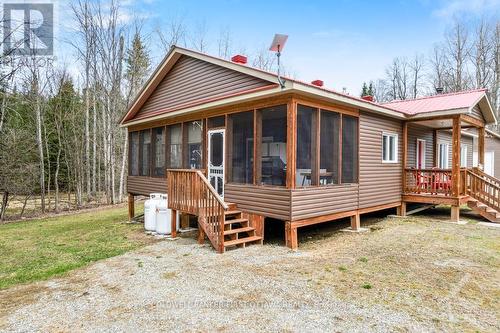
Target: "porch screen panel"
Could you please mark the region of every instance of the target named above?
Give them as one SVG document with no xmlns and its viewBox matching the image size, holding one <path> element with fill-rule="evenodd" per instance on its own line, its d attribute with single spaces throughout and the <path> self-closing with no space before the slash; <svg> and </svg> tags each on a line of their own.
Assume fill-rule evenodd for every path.
<svg viewBox="0 0 500 333">
<path fill-rule="evenodd" d="M 139 174 L 139 132 L 132 132 L 128 134 L 130 135 L 129 140 L 129 174 L 133 176 L 138 176 Z"/>
<path fill-rule="evenodd" d="M 261 180 L 262 184 L 282 186 L 286 186 L 286 162 L 287 124 L 287 108 L 285 104 L 280 106 L 272 107 L 258 110 L 261 114 L 262 129 L 261 148 Z"/>
<path fill-rule="evenodd" d="M 142 176 L 150 176 L 151 151 L 151 130 L 145 130 L 140 132 L 140 174 Z"/>
<path fill-rule="evenodd" d="M 232 134 L 232 145 L 231 149 L 232 153 L 232 157 L 229 161 L 232 172 L 230 173 L 231 177 L 229 181 L 234 183 L 251 184 L 253 183 L 253 154 L 254 134 L 254 124 L 253 111 L 249 111 L 230 115 L 232 126 L 230 130 Z"/>
<path fill-rule="evenodd" d="M 358 180 L 358 118 L 344 115 L 342 117 L 342 175 L 341 179 L 342 183 L 356 183 Z"/>
<path fill-rule="evenodd" d="M 321 134 L 320 139 L 320 185 L 338 184 L 339 180 L 338 168 L 339 164 L 339 144 L 340 116 L 338 113 L 321 110 L 320 131 Z"/>
<path fill-rule="evenodd" d="M 168 168 L 182 168 L 182 125 L 177 123 L 176 125 L 172 125 L 168 127 L 169 139 L 169 155 Z"/>
<path fill-rule="evenodd" d="M 317 173 L 315 159 L 316 161 L 316 152 L 317 146 L 316 142 L 317 126 L 316 119 L 317 109 L 301 105 L 298 105 L 297 114 L 297 139 L 296 152 L 297 156 L 296 169 L 296 182 L 297 186 L 305 186 L 316 185 L 316 177 Z"/>
<path fill-rule="evenodd" d="M 185 156 L 185 166 L 190 169 L 202 169 L 202 144 L 203 122 L 200 120 L 196 121 L 185 123 L 185 125 L 187 132 L 187 153 Z"/>
<path fill-rule="evenodd" d="M 165 176 L 165 127 L 160 127 L 162 128 L 157 128 L 153 129 L 153 145 L 154 149 L 153 158 L 153 176 Z"/>
</svg>

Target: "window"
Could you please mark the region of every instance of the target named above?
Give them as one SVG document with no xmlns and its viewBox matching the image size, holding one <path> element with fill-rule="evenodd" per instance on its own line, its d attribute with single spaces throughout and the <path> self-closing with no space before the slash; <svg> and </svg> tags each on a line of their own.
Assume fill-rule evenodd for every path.
<svg viewBox="0 0 500 333">
<path fill-rule="evenodd" d="M 129 174 L 133 176 L 138 176 L 139 174 L 139 132 L 132 132 L 128 134 L 130 135 L 129 142 Z"/>
<path fill-rule="evenodd" d="M 260 113 L 259 118 L 261 122 L 261 132 L 262 136 L 260 145 L 261 149 L 261 177 L 260 181 L 262 184 L 284 186 L 286 183 L 286 163 L 287 123 L 287 105 L 280 105 L 282 106 L 270 107 L 256 111 Z"/>
<path fill-rule="evenodd" d="M 445 143 L 440 143 L 438 146 L 438 167 L 442 169 L 448 169 L 449 167 L 449 145 Z"/>
<path fill-rule="evenodd" d="M 151 135 L 151 131 L 149 130 L 145 130 L 140 132 L 140 175 L 143 176 L 149 176 L 150 174 L 150 169 Z"/>
<path fill-rule="evenodd" d="M 201 120 L 200 121 L 196 121 L 185 123 L 185 129 L 187 132 L 187 146 L 185 158 L 186 159 L 184 164 L 186 168 L 193 169 L 202 169 L 202 142 L 203 124 Z"/>
<path fill-rule="evenodd" d="M 462 146 L 461 147 L 460 164 L 461 167 L 467 167 L 467 147 L 468 146 L 464 145 Z"/>
<path fill-rule="evenodd" d="M 320 185 L 338 184 L 339 180 L 338 174 L 339 158 L 339 140 L 340 120 L 340 116 L 338 113 L 321 110 L 320 133 Z M 357 149 L 355 153 L 357 156 Z"/>
<path fill-rule="evenodd" d="M 358 180 L 358 119 L 355 117 L 343 115 L 342 118 L 342 174 L 341 179 L 342 183 L 356 183 Z"/>
<path fill-rule="evenodd" d="M 182 150 L 182 126 L 183 125 L 179 124 L 168 126 L 169 142 L 169 153 L 168 168 L 182 168 L 182 160 L 181 156 Z"/>
<path fill-rule="evenodd" d="M 383 133 L 382 136 L 382 162 L 385 163 L 397 163 L 398 158 L 397 154 L 398 148 L 398 135 L 396 134 Z"/>
<path fill-rule="evenodd" d="M 227 139 L 230 140 L 229 147 L 230 153 L 228 153 L 229 161 L 230 165 L 227 173 L 229 182 L 253 184 L 253 169 L 254 119 L 254 115 L 253 111 L 231 114 L 228 119 L 228 132 L 233 134 Z"/>
<path fill-rule="evenodd" d="M 165 127 L 160 127 L 162 128 L 157 128 L 153 129 L 153 151 L 154 149 L 153 156 L 153 176 L 165 176 Z"/>
<path fill-rule="evenodd" d="M 296 184 L 299 186 L 304 186 L 317 185 L 318 178 L 317 175 L 316 157 L 317 137 L 317 125 L 318 109 L 299 105 L 297 112 L 297 139 L 296 152 L 297 156 L 296 165 Z"/>
</svg>

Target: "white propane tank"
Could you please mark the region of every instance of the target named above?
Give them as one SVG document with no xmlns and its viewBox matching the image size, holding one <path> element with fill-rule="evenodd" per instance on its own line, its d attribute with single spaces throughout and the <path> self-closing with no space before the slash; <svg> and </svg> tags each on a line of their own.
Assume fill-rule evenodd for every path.
<svg viewBox="0 0 500 333">
<path fill-rule="evenodd" d="M 162 235 L 171 234 L 171 210 L 167 208 L 167 195 L 162 195 L 162 200 L 158 204 L 156 208 L 156 228 L 155 230 L 157 234 Z M 177 230 L 179 230 L 179 220 L 176 220 Z"/>
<path fill-rule="evenodd" d="M 156 220 L 156 200 L 150 199 L 149 199 L 145 201 L 144 206 L 144 227 L 146 231 L 153 231 L 155 230 Z"/>
<path fill-rule="evenodd" d="M 156 208 L 158 204 L 162 199 L 162 194 L 160 193 L 151 193 L 150 195 L 150 199 L 146 200 L 144 206 L 144 226 L 146 231 L 149 231 L 154 232 L 156 227 Z"/>
</svg>

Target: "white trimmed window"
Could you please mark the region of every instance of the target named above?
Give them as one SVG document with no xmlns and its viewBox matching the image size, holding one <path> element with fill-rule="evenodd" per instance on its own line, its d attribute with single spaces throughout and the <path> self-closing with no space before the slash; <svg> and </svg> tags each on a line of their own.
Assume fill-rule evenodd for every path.
<svg viewBox="0 0 500 333">
<path fill-rule="evenodd" d="M 461 147 L 460 163 L 461 167 L 467 167 L 467 146 L 465 145 Z"/>
<path fill-rule="evenodd" d="M 382 162 L 385 163 L 397 163 L 398 158 L 397 154 L 398 150 L 398 134 L 388 133 L 382 133 Z"/>
<path fill-rule="evenodd" d="M 442 169 L 448 169 L 449 167 L 449 144 L 445 143 L 440 143 L 438 146 L 438 167 Z"/>
</svg>

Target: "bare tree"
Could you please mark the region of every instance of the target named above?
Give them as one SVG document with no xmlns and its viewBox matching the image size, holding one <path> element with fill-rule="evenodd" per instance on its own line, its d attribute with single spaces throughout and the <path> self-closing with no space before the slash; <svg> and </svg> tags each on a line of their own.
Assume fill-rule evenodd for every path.
<svg viewBox="0 0 500 333">
<path fill-rule="evenodd" d="M 423 74 L 425 66 L 425 59 L 423 55 L 419 54 L 415 54 L 415 55 L 412 59 L 409 64 L 411 71 L 412 84 L 411 86 L 412 94 L 412 98 L 417 98 L 419 94 L 422 87 L 422 83 Z"/>
<path fill-rule="evenodd" d="M 228 27 L 221 29 L 218 40 L 217 39 L 218 52 L 218 56 L 225 59 L 229 59 L 231 55 L 232 43 L 232 41 L 230 31 Z"/>
<path fill-rule="evenodd" d="M 161 29 L 157 27 L 155 30 L 159 38 L 165 52 L 168 52 L 174 45 L 185 46 L 187 34 L 187 30 L 182 17 L 172 17 L 169 21 L 165 26 L 165 28 Z"/>
<path fill-rule="evenodd" d="M 469 33 L 464 23 L 456 19 L 451 30 L 445 35 L 445 47 L 448 69 L 446 85 L 448 86 L 448 90 L 453 91 L 459 91 L 464 90 L 470 87 L 470 80 L 467 71 L 467 61 L 470 55 Z"/>
</svg>

